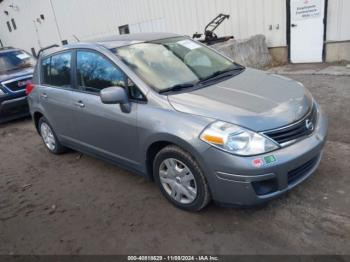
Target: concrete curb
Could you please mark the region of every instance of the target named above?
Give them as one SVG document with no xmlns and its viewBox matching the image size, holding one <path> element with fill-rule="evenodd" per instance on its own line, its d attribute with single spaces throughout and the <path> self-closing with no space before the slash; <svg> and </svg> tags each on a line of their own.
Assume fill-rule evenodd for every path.
<svg viewBox="0 0 350 262">
<path fill-rule="evenodd" d="M 324 68 L 320 69 L 321 68 L 312 68 L 312 66 L 309 67 L 311 68 L 303 69 L 297 69 L 298 65 L 292 66 L 294 65 L 288 65 L 286 66 L 278 67 L 267 70 L 269 72 L 277 74 L 288 75 L 321 75 L 342 76 L 350 76 L 350 68 L 349 68 L 345 66 L 328 66 Z"/>
</svg>

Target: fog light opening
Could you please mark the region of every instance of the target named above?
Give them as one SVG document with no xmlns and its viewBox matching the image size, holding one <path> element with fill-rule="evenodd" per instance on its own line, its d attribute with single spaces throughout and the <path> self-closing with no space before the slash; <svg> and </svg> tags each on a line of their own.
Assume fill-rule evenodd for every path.
<svg viewBox="0 0 350 262">
<path fill-rule="evenodd" d="M 271 178 L 271 179 L 259 181 L 256 181 L 252 182 L 252 185 L 257 195 L 264 195 L 272 193 L 278 190 L 278 186 L 277 179 L 275 178 Z"/>
</svg>

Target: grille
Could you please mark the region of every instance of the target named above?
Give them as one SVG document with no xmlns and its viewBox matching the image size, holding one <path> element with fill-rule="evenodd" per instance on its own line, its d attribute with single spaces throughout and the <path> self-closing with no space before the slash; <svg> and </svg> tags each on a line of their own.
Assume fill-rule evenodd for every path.
<svg viewBox="0 0 350 262">
<path fill-rule="evenodd" d="M 27 78 L 19 79 L 18 79 L 14 81 L 8 81 L 1 84 L 11 91 L 16 92 L 24 90 L 26 87 L 27 83 L 31 81 L 31 77 L 25 77 Z"/>
<path fill-rule="evenodd" d="M 306 174 L 311 170 L 313 169 L 317 162 L 319 156 L 316 157 L 312 159 L 300 166 L 288 172 L 288 183 L 292 183 L 296 181 L 300 178 L 304 176 Z"/>
<path fill-rule="evenodd" d="M 315 105 L 314 104 L 312 108 L 307 114 L 307 115 L 297 122 L 291 125 L 273 130 L 269 131 L 263 132 L 263 134 L 269 137 L 278 143 L 281 144 L 298 139 L 304 136 L 310 135 L 313 131 L 315 126 L 316 126 L 317 116 L 317 110 Z"/>
</svg>

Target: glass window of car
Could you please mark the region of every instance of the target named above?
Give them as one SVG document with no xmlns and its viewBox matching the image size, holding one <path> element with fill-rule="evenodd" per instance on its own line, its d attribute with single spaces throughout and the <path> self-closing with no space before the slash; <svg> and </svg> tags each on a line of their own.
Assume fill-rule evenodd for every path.
<svg viewBox="0 0 350 262">
<path fill-rule="evenodd" d="M 64 52 L 47 58 L 42 61 L 42 83 L 45 84 L 58 87 L 71 87 L 71 60 L 72 56 L 71 52 Z"/>
<path fill-rule="evenodd" d="M 152 87 L 159 91 L 161 91 L 177 85 L 192 83 L 196 83 L 213 75 L 218 72 L 242 68 L 223 56 L 200 44 L 184 37 L 177 37 L 154 41 L 134 44 L 117 48 L 111 50 L 141 78 Z"/>
<path fill-rule="evenodd" d="M 94 52 L 88 51 L 77 51 L 77 78 L 78 84 L 83 90 L 91 92 L 99 93 L 103 89 L 109 87 L 116 86 L 125 87 L 125 82 L 126 78 L 123 72 L 119 69 L 111 62 L 102 56 Z"/>
<path fill-rule="evenodd" d="M 49 57 L 44 59 L 43 59 L 41 63 L 42 67 L 42 84 L 49 84 L 50 80 L 49 81 L 50 73 L 50 67 L 51 57 Z"/>
<path fill-rule="evenodd" d="M 1 52 L 0 55 L 0 72 L 8 72 L 17 70 L 25 68 L 33 67 L 35 65 L 36 61 L 31 55 L 24 51 L 20 50 L 13 50 L 11 51 Z"/>
<path fill-rule="evenodd" d="M 137 100 L 145 100 L 145 97 L 132 80 L 127 77 L 119 68 L 110 61 L 101 55 L 95 52 L 91 51 L 77 51 L 77 78 L 78 86 L 84 90 L 89 92 L 98 93 L 103 89 L 108 87 L 117 86 L 127 88 L 128 93 L 130 98 Z"/>
</svg>

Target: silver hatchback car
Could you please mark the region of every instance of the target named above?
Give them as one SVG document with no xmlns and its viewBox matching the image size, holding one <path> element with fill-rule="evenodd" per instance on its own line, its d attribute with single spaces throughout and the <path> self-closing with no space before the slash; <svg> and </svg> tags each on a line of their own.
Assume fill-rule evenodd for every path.
<svg viewBox="0 0 350 262">
<path fill-rule="evenodd" d="M 294 187 L 313 174 L 320 162 L 327 133 L 327 118 L 316 102 L 302 84 L 280 76 L 241 66 L 210 48 L 187 37 L 171 34 L 137 34 L 120 36 L 87 43 L 79 43 L 45 51 L 39 58 L 34 74 L 33 83 L 27 86 L 28 99 L 35 126 L 49 151 L 57 155 L 69 148 L 115 163 L 155 181 L 166 198 L 177 207 L 187 210 L 198 211 L 207 205 L 211 200 L 224 205 L 249 206 L 259 204 L 276 197 Z"/>
</svg>

